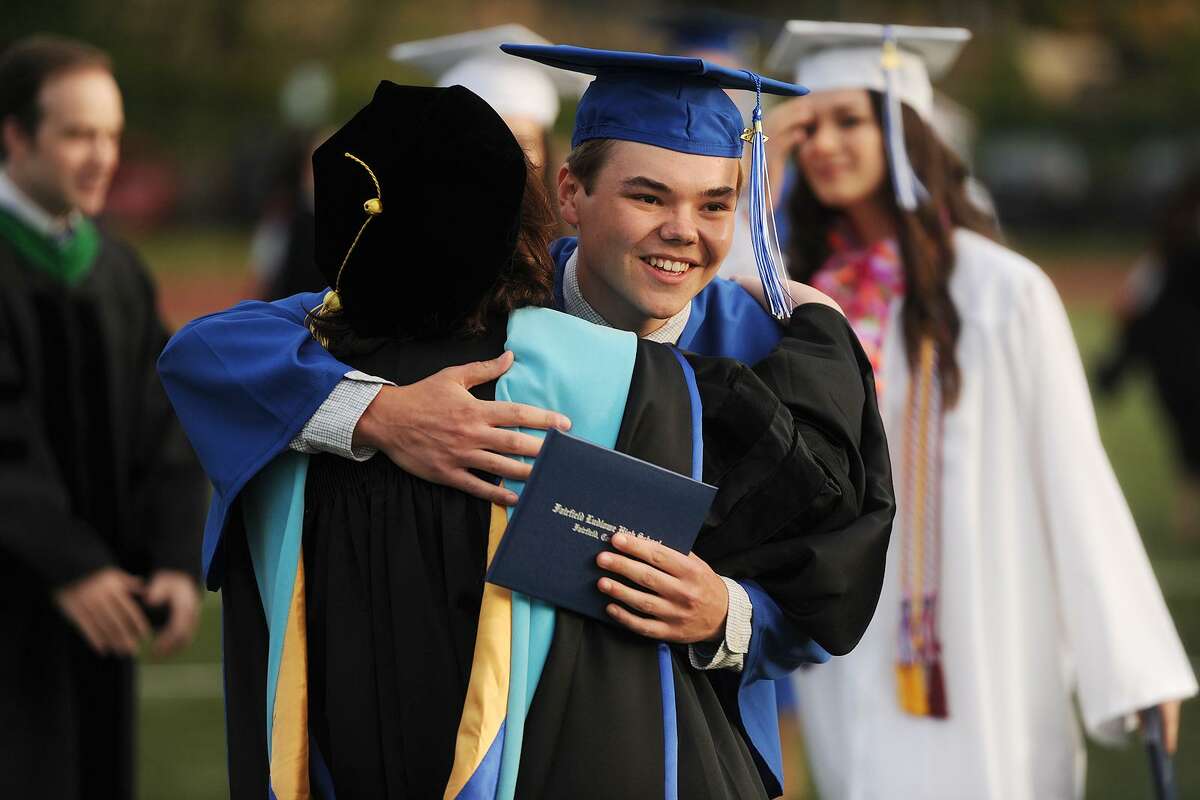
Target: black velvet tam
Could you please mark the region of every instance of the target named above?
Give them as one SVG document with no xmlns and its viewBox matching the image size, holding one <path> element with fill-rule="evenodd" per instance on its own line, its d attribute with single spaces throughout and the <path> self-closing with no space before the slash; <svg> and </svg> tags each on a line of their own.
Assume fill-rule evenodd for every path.
<svg viewBox="0 0 1200 800">
<path fill-rule="evenodd" d="M 313 158 L 315 189 L 315 261 L 331 287 L 338 287 L 346 321 L 359 335 L 411 337 L 445 333 L 476 308 L 501 269 L 510 262 L 515 249 L 526 177 L 525 155 L 504 122 L 486 102 L 462 86 L 439 88 L 403 86 L 382 80 L 371 101 L 315 151 Z M 379 213 L 372 216 L 364 205 L 369 202 Z"/>
</svg>

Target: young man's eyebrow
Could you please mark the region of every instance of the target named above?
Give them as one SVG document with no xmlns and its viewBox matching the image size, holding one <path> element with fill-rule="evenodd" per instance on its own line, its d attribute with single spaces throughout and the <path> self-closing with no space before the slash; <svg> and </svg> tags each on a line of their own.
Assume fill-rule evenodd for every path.
<svg viewBox="0 0 1200 800">
<path fill-rule="evenodd" d="M 643 176 L 636 176 L 622 180 L 622 187 L 627 190 L 646 189 L 666 194 L 672 193 L 672 189 L 662 182 Z M 719 186 L 704 190 L 701 194 L 707 198 L 723 198 L 736 193 L 734 187 L 728 186 Z"/>
<path fill-rule="evenodd" d="M 669 186 L 660 182 L 644 176 L 636 176 L 622 180 L 622 187 L 625 189 L 647 189 L 664 193 L 669 193 L 672 191 Z"/>
</svg>

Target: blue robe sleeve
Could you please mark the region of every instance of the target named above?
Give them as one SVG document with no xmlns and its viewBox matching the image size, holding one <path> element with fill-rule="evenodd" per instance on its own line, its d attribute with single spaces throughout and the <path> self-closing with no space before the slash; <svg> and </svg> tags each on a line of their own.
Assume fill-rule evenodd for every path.
<svg viewBox="0 0 1200 800">
<path fill-rule="evenodd" d="M 746 365 L 756 364 L 772 352 L 782 337 L 782 328 L 759 304 L 753 297 L 732 280 L 716 278 L 693 300 L 688 322 L 677 344 L 681 348 L 701 355 L 732 358 Z"/>
<path fill-rule="evenodd" d="M 330 355 L 311 335 L 304 324 L 306 312 L 320 303 L 322 295 L 310 292 L 271 303 L 245 301 L 233 308 L 193 320 L 170 339 L 158 362 L 158 369 L 165 389 L 214 489 L 205 527 L 202 555 L 205 580 L 210 589 L 218 589 L 221 581 L 220 540 L 232 504 L 247 481 L 284 450 L 350 368 Z"/>
</svg>

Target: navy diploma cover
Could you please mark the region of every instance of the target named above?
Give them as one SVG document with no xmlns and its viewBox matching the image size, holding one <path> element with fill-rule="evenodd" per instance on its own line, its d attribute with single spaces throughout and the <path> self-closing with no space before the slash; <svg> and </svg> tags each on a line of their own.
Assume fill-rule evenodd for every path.
<svg viewBox="0 0 1200 800">
<path fill-rule="evenodd" d="M 652 539 L 683 553 L 690 552 L 716 492 L 716 488 L 625 454 L 599 446 L 551 428 L 487 573 L 487 581 L 606 622 L 613 622 L 603 609 L 612 600 L 595 585 L 602 575 L 619 579 L 596 566 L 595 558 L 602 550 L 611 549 L 610 538 L 619 532 Z"/>
</svg>

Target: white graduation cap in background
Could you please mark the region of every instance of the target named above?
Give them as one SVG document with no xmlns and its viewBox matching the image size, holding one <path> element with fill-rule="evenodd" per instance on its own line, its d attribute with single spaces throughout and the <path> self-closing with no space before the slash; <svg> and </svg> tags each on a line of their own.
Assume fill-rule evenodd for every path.
<svg viewBox="0 0 1200 800">
<path fill-rule="evenodd" d="M 903 209 L 914 210 L 926 194 L 909 163 L 905 149 L 900 104 L 907 104 L 927 122 L 933 123 L 934 99 L 932 82 L 947 73 L 972 33 L 965 28 L 955 28 L 789 20 L 767 57 L 767 71 L 788 75 L 814 92 L 847 89 L 865 89 L 881 92 L 885 98 L 883 125 L 898 203 Z"/>
<path fill-rule="evenodd" d="M 440 87 L 462 85 L 484 99 L 502 116 L 524 116 L 535 120 L 544 128 L 552 127 L 559 112 L 561 96 L 578 98 L 586 88 L 591 77 L 508 56 L 499 49 L 501 43 L 550 44 L 547 40 L 520 24 L 508 24 L 489 28 L 399 44 L 392 47 L 389 55 L 393 61 L 412 65 L 428 73 Z"/>
</svg>

